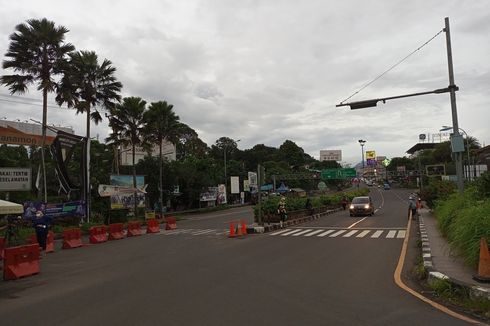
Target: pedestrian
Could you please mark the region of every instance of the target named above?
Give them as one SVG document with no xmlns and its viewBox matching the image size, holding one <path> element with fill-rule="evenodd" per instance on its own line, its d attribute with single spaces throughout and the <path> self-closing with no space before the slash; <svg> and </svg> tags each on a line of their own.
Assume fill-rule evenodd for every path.
<svg viewBox="0 0 490 326">
<path fill-rule="evenodd" d="M 280 218 L 280 227 L 282 228 L 284 223 L 287 218 L 286 203 L 286 199 L 285 197 L 281 197 L 278 206 L 277 213 L 279 214 Z"/>
<path fill-rule="evenodd" d="M 346 209 L 348 202 L 347 197 L 344 195 L 341 201 L 341 203 L 343 210 L 347 210 Z"/>
<path fill-rule="evenodd" d="M 36 214 L 35 218 L 33 220 L 33 225 L 35 229 L 36 235 L 37 240 L 40 247 L 44 250 L 46 250 L 46 245 L 48 232 L 50 223 L 50 219 L 41 212 L 43 211 L 37 211 Z"/>
<path fill-rule="evenodd" d="M 417 215 L 417 205 L 415 197 L 412 195 L 410 195 L 409 198 L 408 215 L 409 219 L 411 214 L 413 220 L 415 220 Z"/>
</svg>

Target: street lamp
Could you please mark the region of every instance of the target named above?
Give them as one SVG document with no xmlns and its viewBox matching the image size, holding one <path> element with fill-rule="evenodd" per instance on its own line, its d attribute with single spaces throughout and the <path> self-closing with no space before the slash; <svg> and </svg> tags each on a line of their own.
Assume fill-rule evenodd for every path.
<svg viewBox="0 0 490 326">
<path fill-rule="evenodd" d="M 465 172 L 468 181 L 469 180 L 470 174 L 470 163 L 469 144 L 469 138 L 467 132 L 461 128 L 459 128 L 459 131 L 462 131 L 466 137 L 467 153 L 467 161 L 468 169 L 466 173 Z M 451 130 L 454 128 L 451 126 L 444 125 L 440 130 L 441 131 L 446 131 Z"/>
<path fill-rule="evenodd" d="M 455 157 L 455 161 L 457 178 L 457 184 L 460 195 L 464 192 L 462 157 L 461 153 L 464 152 L 464 145 L 462 137 L 459 132 L 457 111 L 456 102 L 456 93 L 459 89 L 455 84 L 453 67 L 451 41 L 450 35 L 449 18 L 445 17 L 445 26 L 443 30 L 446 35 L 446 43 L 448 64 L 449 86 L 445 88 L 429 91 L 402 95 L 382 98 L 372 99 L 362 101 L 347 103 L 342 102 L 335 107 L 348 106 L 352 109 L 350 110 L 375 107 L 380 100 L 384 103 L 388 100 L 410 97 L 431 94 L 450 93 L 450 99 L 453 128 L 453 132 L 451 140 L 452 151 Z"/>
<path fill-rule="evenodd" d="M 364 167 L 365 169 L 364 160 L 364 152 L 363 148 L 366 142 L 366 141 L 361 139 L 359 140 L 358 141 L 361 146 L 362 163 L 362 177 L 364 177 Z"/>
</svg>

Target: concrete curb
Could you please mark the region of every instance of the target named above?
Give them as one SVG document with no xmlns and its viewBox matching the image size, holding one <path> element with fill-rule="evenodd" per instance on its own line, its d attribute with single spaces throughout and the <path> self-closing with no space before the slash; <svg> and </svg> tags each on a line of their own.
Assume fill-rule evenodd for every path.
<svg viewBox="0 0 490 326">
<path fill-rule="evenodd" d="M 303 217 L 299 218 L 293 220 L 285 221 L 282 228 L 286 228 L 288 227 L 318 219 L 323 216 L 329 215 L 338 211 L 342 211 L 342 208 L 335 208 L 337 209 L 328 210 L 324 212 Z M 274 224 L 269 224 L 262 226 L 247 226 L 247 233 L 265 233 L 280 229 L 281 228 L 279 223 L 272 223 Z"/>
<path fill-rule="evenodd" d="M 438 271 L 434 268 L 432 258 L 429 239 L 426 230 L 423 217 L 419 214 L 419 227 L 420 235 L 422 243 L 422 255 L 424 267 L 428 274 L 427 279 L 429 283 L 435 280 L 445 280 L 456 286 L 461 287 L 467 290 L 472 296 L 486 298 L 490 300 L 490 290 L 455 279 L 448 276 Z"/>
</svg>

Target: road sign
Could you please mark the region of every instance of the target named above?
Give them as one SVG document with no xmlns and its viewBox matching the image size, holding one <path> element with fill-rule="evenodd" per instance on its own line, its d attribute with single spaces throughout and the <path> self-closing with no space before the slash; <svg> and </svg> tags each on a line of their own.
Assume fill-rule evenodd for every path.
<svg viewBox="0 0 490 326">
<path fill-rule="evenodd" d="M 352 178 L 356 177 L 356 172 L 354 168 L 343 168 L 339 169 L 326 169 L 322 170 L 321 174 L 321 178 L 330 180 L 337 179 L 343 179 Z"/>
</svg>

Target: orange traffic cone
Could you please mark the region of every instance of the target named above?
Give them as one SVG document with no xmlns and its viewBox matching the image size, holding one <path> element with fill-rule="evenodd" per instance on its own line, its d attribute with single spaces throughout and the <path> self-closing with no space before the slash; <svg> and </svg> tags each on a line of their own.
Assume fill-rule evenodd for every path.
<svg viewBox="0 0 490 326">
<path fill-rule="evenodd" d="M 232 238 L 237 236 L 235 232 L 235 230 L 234 223 L 232 222 L 230 222 L 230 228 L 229 237 Z"/>
<path fill-rule="evenodd" d="M 247 235 L 246 225 L 244 221 L 242 219 L 241 224 L 241 229 L 242 235 Z"/>
<path fill-rule="evenodd" d="M 482 237 L 480 241 L 480 253 L 478 270 L 478 274 L 473 277 L 476 280 L 480 282 L 490 282 L 490 254 L 488 246 L 486 240 Z"/>
<path fill-rule="evenodd" d="M 240 237 L 243 235 L 242 230 L 242 229 L 239 225 L 238 223 L 237 226 L 237 236 L 241 236 Z"/>
</svg>

